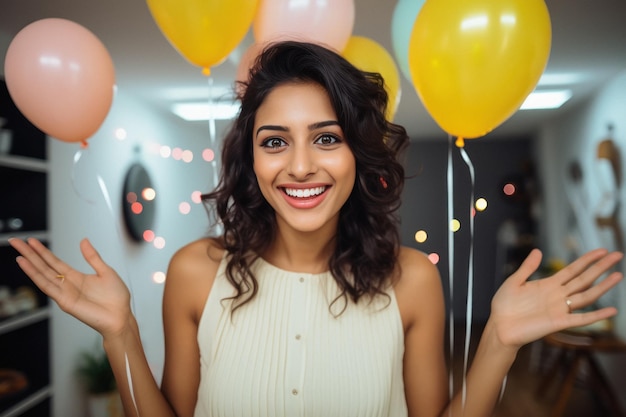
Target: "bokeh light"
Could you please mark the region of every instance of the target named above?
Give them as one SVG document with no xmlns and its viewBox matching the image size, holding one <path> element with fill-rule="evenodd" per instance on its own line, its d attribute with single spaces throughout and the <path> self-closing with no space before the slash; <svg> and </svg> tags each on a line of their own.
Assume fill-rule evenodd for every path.
<svg viewBox="0 0 626 417">
<path fill-rule="evenodd" d="M 152 281 L 157 284 L 162 284 L 164 283 L 166 279 L 166 275 L 165 273 L 161 271 L 156 271 L 158 272 L 154 272 L 152 276 Z"/>
<path fill-rule="evenodd" d="M 127 131 L 123 128 L 117 128 L 114 134 L 116 138 L 117 139 L 121 141 L 126 139 L 127 137 Z"/>
<path fill-rule="evenodd" d="M 427 256 L 430 261 L 435 265 L 437 265 L 438 264 L 440 260 L 440 256 L 436 253 L 432 253 Z"/>
<path fill-rule="evenodd" d="M 503 190 L 504 194 L 508 195 L 506 196 L 511 196 L 515 193 L 516 189 L 515 185 L 511 183 L 508 183 L 504 185 Z"/>
<path fill-rule="evenodd" d="M 182 152 L 182 157 L 183 162 L 188 163 L 192 162 L 193 160 L 193 152 L 190 150 L 186 150 Z"/>
<path fill-rule="evenodd" d="M 126 196 L 126 199 L 129 204 L 132 204 L 136 202 L 137 200 L 137 196 L 135 192 L 128 192 Z"/>
<path fill-rule="evenodd" d="M 202 152 L 202 157 L 205 161 L 210 162 L 214 160 L 215 156 L 214 151 L 208 148 Z"/>
<path fill-rule="evenodd" d="M 199 191 L 193 191 L 191 195 L 191 199 L 194 203 L 199 204 L 202 202 L 201 195 L 202 197 L 202 193 Z"/>
<path fill-rule="evenodd" d="M 420 230 L 415 233 L 415 241 L 419 243 L 424 243 L 427 239 L 428 238 L 427 234 L 424 230 Z"/>
<path fill-rule="evenodd" d="M 142 204 L 138 202 L 135 202 L 131 204 L 131 211 L 135 214 L 141 214 L 143 210 L 143 206 Z"/>
<path fill-rule="evenodd" d="M 155 248 L 159 249 L 163 249 L 165 246 L 165 239 L 162 237 L 157 237 L 153 240 L 153 244 Z"/>
<path fill-rule="evenodd" d="M 142 198 L 147 201 L 151 201 L 155 199 L 156 195 L 156 191 L 152 188 L 151 187 L 147 187 L 142 190 Z"/>
<path fill-rule="evenodd" d="M 160 147 L 160 152 L 159 150 L 160 155 L 164 158 L 168 158 L 171 156 L 172 150 L 169 146 L 165 145 L 164 145 Z"/>
<path fill-rule="evenodd" d="M 484 198 L 480 198 L 476 200 L 475 205 L 476 210 L 481 212 L 485 210 L 487 207 L 487 200 Z"/>
<path fill-rule="evenodd" d="M 189 203 L 187 202 L 181 202 L 178 207 L 179 212 L 184 215 L 189 214 L 191 210 L 191 207 Z"/>
<path fill-rule="evenodd" d="M 143 233 L 143 237 L 144 241 L 148 242 L 152 242 L 155 238 L 155 234 L 154 231 L 150 230 L 145 230 Z"/>
<path fill-rule="evenodd" d="M 172 150 L 172 158 L 176 160 L 181 160 L 182 158 L 183 151 L 181 148 L 177 147 Z"/>
<path fill-rule="evenodd" d="M 458 219 L 452 219 L 450 223 L 450 230 L 454 232 L 456 232 L 460 229 L 461 225 Z"/>
</svg>

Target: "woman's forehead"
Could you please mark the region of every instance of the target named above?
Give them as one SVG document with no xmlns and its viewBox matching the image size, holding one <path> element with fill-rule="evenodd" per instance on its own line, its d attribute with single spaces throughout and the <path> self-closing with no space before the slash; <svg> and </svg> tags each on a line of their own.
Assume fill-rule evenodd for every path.
<svg viewBox="0 0 626 417">
<path fill-rule="evenodd" d="M 280 124 L 292 122 L 293 123 L 308 123 L 319 122 L 320 118 L 327 120 L 338 120 L 329 96 L 325 89 L 317 83 L 300 83 L 288 83 L 282 84 L 274 88 L 265 98 L 257 110 L 255 117 L 255 126 L 261 123 L 276 123 Z"/>
</svg>

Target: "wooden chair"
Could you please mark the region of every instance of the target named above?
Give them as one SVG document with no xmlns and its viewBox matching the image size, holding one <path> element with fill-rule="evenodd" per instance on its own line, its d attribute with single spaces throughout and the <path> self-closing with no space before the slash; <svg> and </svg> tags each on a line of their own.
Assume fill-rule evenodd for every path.
<svg viewBox="0 0 626 417">
<path fill-rule="evenodd" d="M 573 386 L 580 371 L 587 365 L 590 375 L 594 382 L 590 387 L 603 397 L 613 416 L 618 417 L 626 417 L 623 411 L 618 398 L 601 368 L 594 357 L 595 353 L 626 353 L 626 343 L 616 337 L 612 332 L 590 333 L 585 333 L 570 331 L 563 331 L 546 336 L 543 340 L 546 344 L 559 350 L 558 354 L 544 379 L 538 388 L 537 394 L 541 395 L 546 392 L 562 369 L 568 370 L 561 386 L 551 414 L 552 417 L 559 417 L 563 415 L 571 395 Z"/>
</svg>

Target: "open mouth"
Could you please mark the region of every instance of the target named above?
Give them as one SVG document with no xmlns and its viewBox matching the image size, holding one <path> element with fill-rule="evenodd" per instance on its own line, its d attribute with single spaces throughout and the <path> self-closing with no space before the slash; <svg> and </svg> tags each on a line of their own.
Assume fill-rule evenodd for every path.
<svg viewBox="0 0 626 417">
<path fill-rule="evenodd" d="M 309 198 L 318 196 L 324 193 L 328 187 L 326 186 L 319 186 L 321 187 L 303 188 L 297 188 L 299 189 L 291 188 L 283 188 L 282 190 L 289 196 L 293 198 Z"/>
</svg>

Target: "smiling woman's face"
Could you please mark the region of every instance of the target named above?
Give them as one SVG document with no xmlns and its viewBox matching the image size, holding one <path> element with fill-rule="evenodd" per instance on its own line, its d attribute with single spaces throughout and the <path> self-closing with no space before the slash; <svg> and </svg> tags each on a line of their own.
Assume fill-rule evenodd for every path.
<svg viewBox="0 0 626 417">
<path fill-rule="evenodd" d="M 277 86 L 266 98 L 256 114 L 252 140 L 253 144 L 254 169 L 261 192 L 275 211 L 279 229 L 286 227 L 302 232 L 311 232 L 324 229 L 334 234 L 340 210 L 350 195 L 354 186 L 356 174 L 356 161 L 340 127 L 326 90 L 314 83 L 288 83 Z"/>
</svg>

